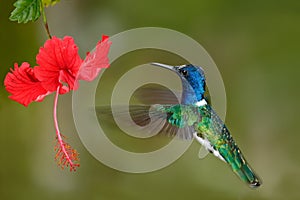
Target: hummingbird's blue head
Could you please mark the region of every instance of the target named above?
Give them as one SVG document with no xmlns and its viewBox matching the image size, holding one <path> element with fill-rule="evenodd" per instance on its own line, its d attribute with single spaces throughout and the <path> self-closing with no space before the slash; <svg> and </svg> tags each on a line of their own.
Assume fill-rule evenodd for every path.
<svg viewBox="0 0 300 200">
<path fill-rule="evenodd" d="M 169 69 L 177 73 L 181 79 L 182 81 L 183 89 L 182 100 L 181 104 L 193 104 L 200 101 L 204 98 L 205 88 L 205 77 L 203 69 L 200 67 L 189 64 L 188 65 L 176 66 L 171 66 L 163 64 L 157 63 L 151 63 L 154 65 Z"/>
</svg>

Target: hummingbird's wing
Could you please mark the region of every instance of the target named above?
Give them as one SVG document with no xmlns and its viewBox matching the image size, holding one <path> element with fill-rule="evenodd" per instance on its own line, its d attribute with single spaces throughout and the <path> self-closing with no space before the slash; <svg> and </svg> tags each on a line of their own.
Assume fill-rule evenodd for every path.
<svg viewBox="0 0 300 200">
<path fill-rule="evenodd" d="M 184 126 L 186 127 L 177 127 L 172 124 L 168 123 L 168 118 L 174 114 L 169 108 L 179 104 L 181 97 L 181 91 L 172 91 L 166 87 L 156 84 L 147 84 L 135 90 L 130 101 L 133 105 L 126 106 L 124 105 L 115 105 L 111 108 L 110 106 L 100 106 L 95 108 L 98 114 L 99 121 L 114 122 L 114 121 L 119 125 L 123 126 L 127 130 L 138 131 L 146 136 L 155 134 L 160 135 L 171 136 L 171 137 L 175 136 L 182 139 L 193 139 L 194 127 Z"/>
<path fill-rule="evenodd" d="M 173 107 L 173 105 L 165 105 L 156 104 L 152 105 L 141 105 L 119 106 L 115 106 L 112 108 L 109 106 L 97 106 L 96 109 L 99 121 L 102 123 L 116 123 L 116 125 L 123 127 L 123 130 L 132 131 L 132 132 L 137 131 L 139 132 L 139 135 L 146 136 L 163 135 L 171 137 L 177 137 L 181 139 L 193 139 L 193 134 L 195 131 L 193 126 L 187 126 L 181 127 L 175 126 L 169 123 L 168 120 L 174 113 L 167 108 Z"/>
<path fill-rule="evenodd" d="M 181 92 L 177 90 L 171 90 L 163 86 L 154 84 L 149 84 L 139 88 L 134 92 L 134 96 L 137 101 L 142 104 L 150 105 L 157 104 L 171 105 L 175 105 L 180 103 L 181 96 Z"/>
<path fill-rule="evenodd" d="M 200 122 L 196 126 L 197 134 L 199 140 L 203 139 L 203 141 L 208 143 L 207 148 L 216 156 L 220 158 L 224 161 L 229 164 L 233 171 L 245 182 L 251 187 L 257 187 L 261 185 L 261 182 L 245 159 L 241 151 L 232 137 L 228 129 L 224 123 L 210 105 L 199 106 L 199 112 L 202 118 Z"/>
</svg>

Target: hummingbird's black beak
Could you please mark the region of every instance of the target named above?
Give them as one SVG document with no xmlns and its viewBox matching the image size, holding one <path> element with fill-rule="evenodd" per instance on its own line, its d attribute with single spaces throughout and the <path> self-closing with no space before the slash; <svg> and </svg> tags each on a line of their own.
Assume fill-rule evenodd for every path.
<svg viewBox="0 0 300 200">
<path fill-rule="evenodd" d="M 164 68 L 174 71 L 178 71 L 175 69 L 177 68 L 173 66 L 160 63 L 151 63 L 151 65 L 152 65 Z"/>
</svg>

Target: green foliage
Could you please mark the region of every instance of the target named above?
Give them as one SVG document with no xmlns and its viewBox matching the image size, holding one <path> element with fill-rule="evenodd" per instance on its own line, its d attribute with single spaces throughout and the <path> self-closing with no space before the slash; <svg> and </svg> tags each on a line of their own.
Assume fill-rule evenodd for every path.
<svg viewBox="0 0 300 200">
<path fill-rule="evenodd" d="M 42 0 L 43 6 L 45 7 L 52 6 L 58 3 L 59 2 L 61 1 L 59 0 Z"/>
<path fill-rule="evenodd" d="M 16 8 L 13 10 L 9 19 L 12 21 L 18 21 L 18 23 L 26 23 L 29 21 L 35 21 L 40 17 L 41 13 L 42 5 L 41 6 L 42 1 L 40 0 L 19 0 L 15 2 L 14 5 Z"/>
</svg>

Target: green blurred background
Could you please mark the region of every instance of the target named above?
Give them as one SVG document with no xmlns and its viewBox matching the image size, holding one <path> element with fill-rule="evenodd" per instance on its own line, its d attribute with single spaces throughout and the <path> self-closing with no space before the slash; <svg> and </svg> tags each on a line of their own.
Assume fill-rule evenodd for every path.
<svg viewBox="0 0 300 200">
<path fill-rule="evenodd" d="M 295 0 L 277 1 L 266 0 L 262 1 L 213 0 L 209 1 L 166 1 L 156 0 L 148 1 L 130 0 L 124 1 L 108 0 L 104 1 L 88 0 L 63 0 L 59 4 L 46 10 L 52 34 L 61 37 L 65 35 L 72 35 L 80 48 L 80 55 L 92 49 L 102 34 L 112 35 L 131 28 L 150 26 L 164 27 L 176 30 L 188 35 L 204 46 L 216 63 L 222 75 L 227 93 L 227 113 L 226 122 L 244 153 L 263 181 L 262 187 L 256 190 L 250 189 L 239 180 L 224 163 L 210 155 L 203 160 L 197 158 L 199 145 L 194 143 L 182 157 L 170 166 L 155 172 L 144 174 L 128 174 L 113 170 L 103 165 L 90 155 L 80 141 L 75 129 L 72 117 L 71 94 L 61 96 L 59 102 L 59 115 L 60 127 L 70 143 L 80 152 L 81 166 L 76 173 L 71 173 L 67 170 L 61 170 L 54 161 L 54 141 L 55 133 L 52 116 L 53 97 L 48 97 L 41 103 L 33 103 L 26 108 L 8 99 L 8 95 L 2 84 L 0 93 L 0 124 L 1 128 L 0 151 L 0 199 L 73 199 L 225 199 L 300 199 L 300 179 L 299 137 L 299 85 L 300 63 L 299 59 L 300 33 L 300 2 Z M 1 64 L 0 73 L 2 81 L 14 62 L 28 61 L 33 65 L 39 48 L 47 38 L 40 21 L 23 25 L 8 21 L 9 14 L 13 9 L 13 0 L 0 1 L 0 22 Z"/>
</svg>

